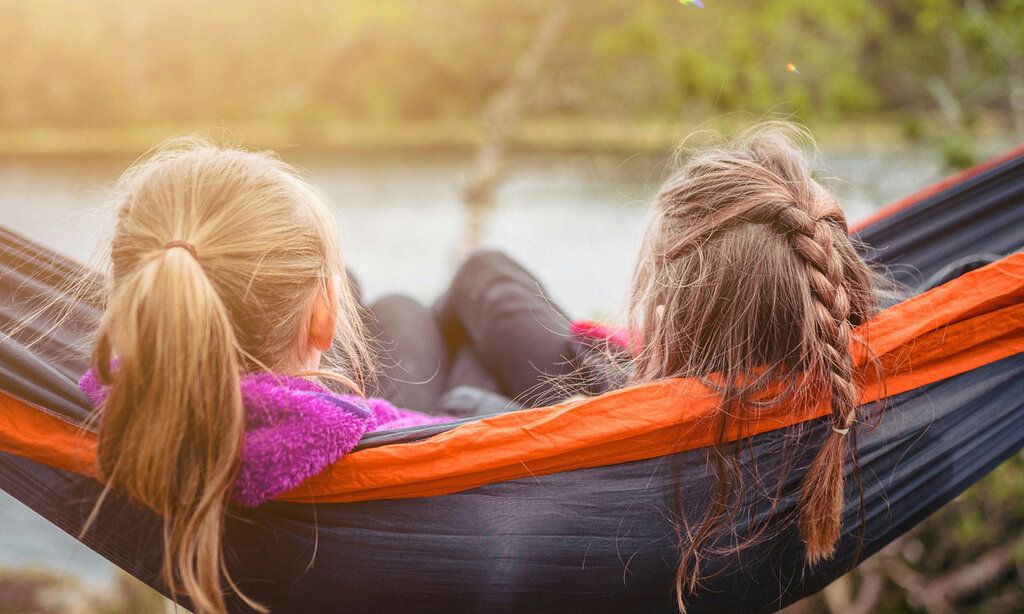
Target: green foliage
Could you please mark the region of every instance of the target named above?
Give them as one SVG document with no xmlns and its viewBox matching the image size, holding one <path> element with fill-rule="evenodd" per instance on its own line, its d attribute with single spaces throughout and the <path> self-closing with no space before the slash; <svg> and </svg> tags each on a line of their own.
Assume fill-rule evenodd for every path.
<svg viewBox="0 0 1024 614">
<path fill-rule="evenodd" d="M 0 52 L 8 60 L 0 64 L 0 127 L 122 126 L 225 121 L 299 123 L 314 134 L 319 122 L 475 118 L 512 70 L 550 4 L 542 0 L 509 3 L 490 0 L 307 0 L 298 4 L 267 0 L 152 0 L 142 3 L 131 0 L 5 2 L 0 27 Z M 943 112 L 957 130 L 969 125 L 984 110 L 1007 111 L 1014 62 L 1024 56 L 1024 0 L 989 2 L 978 0 L 831 0 L 826 11 L 817 0 L 708 0 L 704 10 L 667 0 L 592 0 L 573 4 L 573 18 L 531 102 L 534 112 L 547 115 L 633 118 L 682 118 L 693 123 L 738 111 L 756 118 L 768 112 L 790 114 L 807 121 L 846 119 L 880 111 Z"/>
<path fill-rule="evenodd" d="M 924 121 L 918 114 L 909 113 L 904 115 L 900 120 L 900 132 L 903 138 L 910 142 L 919 142 L 924 139 L 927 133 Z"/>
<path fill-rule="evenodd" d="M 941 158 L 945 167 L 950 171 L 962 170 L 974 165 L 978 162 L 973 146 L 969 140 L 959 136 L 953 136 L 943 140 L 941 148 Z"/>
</svg>

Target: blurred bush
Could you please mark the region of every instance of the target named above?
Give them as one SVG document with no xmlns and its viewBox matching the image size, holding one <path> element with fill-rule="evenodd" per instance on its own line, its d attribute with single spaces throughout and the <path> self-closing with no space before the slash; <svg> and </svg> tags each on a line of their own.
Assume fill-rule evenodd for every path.
<svg viewBox="0 0 1024 614">
<path fill-rule="evenodd" d="M 189 121 L 264 121 L 309 127 L 334 119 L 372 121 L 476 118 L 490 96 L 507 77 L 552 1 L 436 0 L 307 0 L 298 4 L 268 0 L 80 0 L 37 0 L 3 3 L 0 36 L 0 127 L 129 125 Z M 537 114 L 565 116 L 682 117 L 698 124 L 710 115 L 741 112 L 758 116 L 766 112 L 792 114 L 805 121 L 829 122 L 873 113 L 930 114 L 954 128 L 965 129 L 984 111 L 1012 117 L 1019 132 L 1024 130 L 1024 0 L 831 0 L 826 11 L 814 0 L 707 0 L 703 10 L 670 0 L 591 0 L 572 4 L 573 17 L 530 104 Z"/>
<path fill-rule="evenodd" d="M 74 583 L 66 579 L 41 570 L 27 569 L 11 569 L 9 570 L 0 570 L 0 614 L 56 614 L 61 611 L 59 592 L 74 588 Z"/>
<path fill-rule="evenodd" d="M 907 613 L 951 614 L 957 612 L 976 614 L 1009 614 L 1024 611 L 1024 499 L 1020 496 L 1024 480 L 1024 452 L 1018 454 L 913 530 L 862 564 L 851 574 L 827 587 L 823 593 L 809 598 L 787 609 L 787 614 L 828 611 L 838 614 Z"/>
<path fill-rule="evenodd" d="M 91 587 L 66 574 L 59 575 L 50 571 L 25 568 L 9 569 L 0 569 L 0 614 L 162 614 L 168 611 L 168 601 L 161 595 L 146 585 L 120 570 L 111 588 Z"/>
</svg>

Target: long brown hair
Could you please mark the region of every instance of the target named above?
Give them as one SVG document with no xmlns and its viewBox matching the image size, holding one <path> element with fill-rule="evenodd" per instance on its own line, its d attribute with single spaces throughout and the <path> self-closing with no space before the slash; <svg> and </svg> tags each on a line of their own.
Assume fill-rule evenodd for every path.
<svg viewBox="0 0 1024 614">
<path fill-rule="evenodd" d="M 322 197 L 286 165 L 270 155 L 218 147 L 196 138 L 173 141 L 128 171 L 120 181 L 121 205 L 112 244 L 109 292 L 92 359 L 93 366 L 111 390 L 99 413 L 99 470 L 108 488 L 117 488 L 163 516 L 164 579 L 171 592 L 187 595 L 198 612 L 225 612 L 222 581 L 238 591 L 225 568 L 222 547 L 224 520 L 238 466 L 245 419 L 240 394 L 240 376 L 249 371 L 298 372 L 310 365 L 299 349 L 315 300 L 335 300 L 340 313 L 333 354 L 341 360 L 338 371 L 324 374 L 359 389 L 369 362 L 357 310 L 347 282 L 334 224 Z M 261 606 L 238 593 L 251 608 Z"/>
<path fill-rule="evenodd" d="M 703 377 L 722 398 L 712 426 L 723 440 L 730 426 L 742 425 L 744 417 L 781 404 L 820 403 L 822 398 L 831 401 L 830 429 L 804 479 L 798 506 L 798 524 L 809 564 L 832 555 L 839 538 L 849 431 L 856 426 L 856 410 L 861 385 L 851 359 L 850 343 L 867 343 L 855 337 L 854 328 L 877 311 L 873 274 L 854 249 L 840 203 L 812 177 L 802 146 L 810 144 L 809 134 L 791 124 L 776 122 L 758 126 L 732 142 L 693 154 L 660 191 L 633 284 L 629 321 L 640 333 L 641 348 L 632 366 L 634 382 L 674 377 Z M 724 529 L 742 513 L 744 482 L 738 459 L 720 447 L 711 454 L 716 481 L 705 512 L 696 520 L 682 508 L 681 556 L 676 585 L 680 608 L 684 592 L 695 592 L 701 580 L 701 562 Z"/>
</svg>

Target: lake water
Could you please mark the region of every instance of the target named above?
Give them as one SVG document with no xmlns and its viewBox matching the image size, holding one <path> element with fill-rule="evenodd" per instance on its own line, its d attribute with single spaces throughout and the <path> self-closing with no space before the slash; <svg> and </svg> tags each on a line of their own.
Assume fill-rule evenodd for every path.
<svg viewBox="0 0 1024 614">
<path fill-rule="evenodd" d="M 515 159 L 483 231 L 483 245 L 503 249 L 535 271 L 557 301 L 577 317 L 607 317 L 619 314 L 646 217 L 646 205 L 668 171 L 662 160 L 620 156 L 526 156 Z M 370 300 L 387 292 L 406 292 L 429 302 L 444 288 L 463 250 L 467 217 L 458 197 L 470 160 L 459 156 L 350 157 L 306 157 L 286 154 L 285 158 L 311 172 L 332 201 L 348 262 Z M 113 212 L 109 188 L 125 165 L 122 161 L 0 160 L 0 223 L 55 249 L 92 262 L 111 227 Z M 851 222 L 942 177 L 936 154 L 924 150 L 900 149 L 881 151 L 825 151 L 824 160 L 833 179 L 829 182 L 844 204 Z M 103 586 L 114 576 L 112 566 L 8 496 L 0 492 L 0 567 L 33 566 L 79 577 L 88 585 Z"/>
</svg>

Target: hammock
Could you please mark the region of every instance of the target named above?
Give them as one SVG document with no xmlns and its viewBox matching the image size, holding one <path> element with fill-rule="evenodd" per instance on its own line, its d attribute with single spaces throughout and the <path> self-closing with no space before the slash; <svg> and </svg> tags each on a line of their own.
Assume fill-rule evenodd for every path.
<svg viewBox="0 0 1024 614">
<path fill-rule="evenodd" d="M 256 510 L 235 509 L 227 521 L 226 558 L 244 592 L 276 611 L 675 611 L 676 534 L 670 521 L 677 495 L 692 508 L 704 505 L 710 482 L 703 449 L 711 443 L 705 421 L 715 402 L 696 381 L 673 380 L 614 392 L 587 401 L 369 435 L 355 451 L 294 491 Z M 735 526 L 740 536 L 767 527 L 764 538 L 739 553 L 708 560 L 706 587 L 686 599 L 691 612 L 773 611 L 816 592 L 940 508 L 1024 445 L 1024 254 L 1014 254 L 1024 244 L 1024 148 L 1019 148 L 891 206 L 855 230 L 879 262 L 893 266 L 900 281 L 911 284 L 973 268 L 962 259 L 981 252 L 988 263 L 889 308 L 867 324 L 872 343 L 888 367 L 886 382 L 868 382 L 862 400 L 867 423 L 856 433 L 863 484 L 863 516 L 853 484 L 848 492 L 843 534 L 835 557 L 809 568 L 792 521 L 796 498 L 786 495 L 776 508 L 758 504 Z M 99 315 L 96 304 L 74 301 L 59 290 L 75 279 L 87 286 L 101 283 L 87 268 L 10 232 L 0 230 L 0 324 L 8 331 L 43 302 L 54 302 L 27 326 L 0 340 L 0 487 L 76 538 L 102 487 L 92 477 L 96 435 L 82 424 L 91 408 L 74 383 L 86 367 L 87 335 Z M 82 541 L 110 561 L 162 592 L 160 519 L 114 493 Z M 794 467 L 805 467 L 827 428 L 825 404 L 799 412 L 779 411 L 751 419 L 731 436 L 754 435 L 744 451 L 765 480 L 780 472 L 778 451 L 785 441 L 808 441 Z M 790 475 L 783 492 L 795 492 L 800 475 Z M 66 307 L 72 316 L 58 321 L 55 314 Z"/>
</svg>

